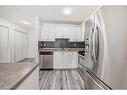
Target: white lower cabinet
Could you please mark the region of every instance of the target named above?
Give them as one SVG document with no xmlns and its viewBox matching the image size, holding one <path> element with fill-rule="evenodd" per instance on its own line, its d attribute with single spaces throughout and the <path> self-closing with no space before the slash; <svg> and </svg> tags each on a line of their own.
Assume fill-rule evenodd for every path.
<svg viewBox="0 0 127 95">
<path fill-rule="evenodd" d="M 62 51 L 55 51 L 53 57 L 53 68 L 56 69 L 64 69 L 77 68 L 78 66 L 78 52 L 68 52 L 64 51 L 66 52 Z"/>
<path fill-rule="evenodd" d="M 70 60 L 71 54 L 70 52 L 62 52 L 62 68 L 71 68 L 71 64 Z"/>
<path fill-rule="evenodd" d="M 72 64 L 72 68 L 78 68 L 78 52 L 72 52 L 72 56 L 71 60 Z"/>
<path fill-rule="evenodd" d="M 62 60 L 63 62 L 62 56 L 62 52 L 54 52 L 53 59 L 53 68 L 57 69 L 60 68 L 58 69 L 62 68 Z"/>
</svg>

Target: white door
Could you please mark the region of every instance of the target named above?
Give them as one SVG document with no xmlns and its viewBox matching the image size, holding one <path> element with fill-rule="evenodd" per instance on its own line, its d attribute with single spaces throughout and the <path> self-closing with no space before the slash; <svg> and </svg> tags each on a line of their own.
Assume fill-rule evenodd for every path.
<svg viewBox="0 0 127 95">
<path fill-rule="evenodd" d="M 9 62 L 9 29 L 7 27 L 1 26 L 0 27 L 0 63 L 4 63 Z"/>
<path fill-rule="evenodd" d="M 55 33 L 56 29 L 54 25 L 51 25 L 48 27 L 49 29 L 48 33 L 49 37 L 49 41 L 55 41 Z"/>
<path fill-rule="evenodd" d="M 22 48 L 21 47 L 22 59 L 23 59 L 27 57 L 27 34 L 25 33 L 21 33 L 21 39 L 22 37 L 21 42 L 21 46 Z"/>
<path fill-rule="evenodd" d="M 22 52 L 21 47 L 22 49 L 21 42 L 22 44 L 21 39 L 21 33 L 19 31 L 15 30 L 14 33 L 14 54 L 15 62 L 20 61 L 22 57 L 20 56 L 22 56 Z"/>
<path fill-rule="evenodd" d="M 27 34 L 17 30 L 14 30 L 14 56 L 15 62 L 19 61 L 27 57 Z"/>
</svg>

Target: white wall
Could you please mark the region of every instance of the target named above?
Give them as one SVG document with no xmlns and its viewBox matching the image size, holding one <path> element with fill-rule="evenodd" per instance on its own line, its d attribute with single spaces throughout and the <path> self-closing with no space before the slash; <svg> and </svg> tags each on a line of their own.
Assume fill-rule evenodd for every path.
<svg viewBox="0 0 127 95">
<path fill-rule="evenodd" d="M 16 25 L 13 23 L 9 21 L 2 18 L 0 18 L 0 25 L 1 25 L 5 26 L 9 28 L 9 60 L 8 58 L 9 62 L 14 62 L 14 29 L 27 33 L 27 30 L 17 25 Z"/>
<path fill-rule="evenodd" d="M 40 39 L 40 35 L 41 31 L 40 33 L 42 24 L 39 18 L 37 17 L 35 17 L 35 25 L 34 30 L 31 30 L 28 34 L 28 57 L 31 58 L 35 58 L 35 61 L 38 62 L 39 62 L 39 58 L 38 47 L 38 40 Z"/>
<path fill-rule="evenodd" d="M 32 30 L 30 32 L 29 30 L 28 37 L 28 58 L 35 58 L 34 50 L 36 46 L 35 47 L 34 36 L 35 36 L 34 33 L 36 31 Z"/>
</svg>

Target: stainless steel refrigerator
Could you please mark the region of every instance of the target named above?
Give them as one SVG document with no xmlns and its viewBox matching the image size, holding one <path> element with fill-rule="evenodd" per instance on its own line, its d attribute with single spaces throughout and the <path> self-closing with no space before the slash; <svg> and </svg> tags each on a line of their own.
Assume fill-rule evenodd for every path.
<svg viewBox="0 0 127 95">
<path fill-rule="evenodd" d="M 86 38 L 85 45 L 85 55 L 84 59 L 85 59 L 84 63 L 80 64 L 86 69 L 87 75 L 89 77 L 83 76 L 86 77 L 85 80 L 85 81 L 87 85 L 85 85 L 87 89 L 99 89 L 99 87 L 102 89 L 127 89 L 127 11 L 127 6 L 103 6 L 95 12 L 85 23 L 85 40 Z"/>
</svg>

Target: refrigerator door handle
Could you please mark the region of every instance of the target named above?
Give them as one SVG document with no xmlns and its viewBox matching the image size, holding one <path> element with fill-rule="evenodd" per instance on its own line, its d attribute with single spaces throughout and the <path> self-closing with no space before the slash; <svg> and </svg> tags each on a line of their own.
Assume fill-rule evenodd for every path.
<svg viewBox="0 0 127 95">
<path fill-rule="evenodd" d="M 93 59 L 94 63 L 97 63 L 99 52 L 99 31 L 98 27 L 95 27 L 93 37 Z"/>
<path fill-rule="evenodd" d="M 93 39 L 94 27 L 92 27 L 91 30 L 89 37 L 89 51 L 90 57 L 93 61 L 94 60 L 93 57 L 94 57 L 93 48 Z"/>
</svg>

